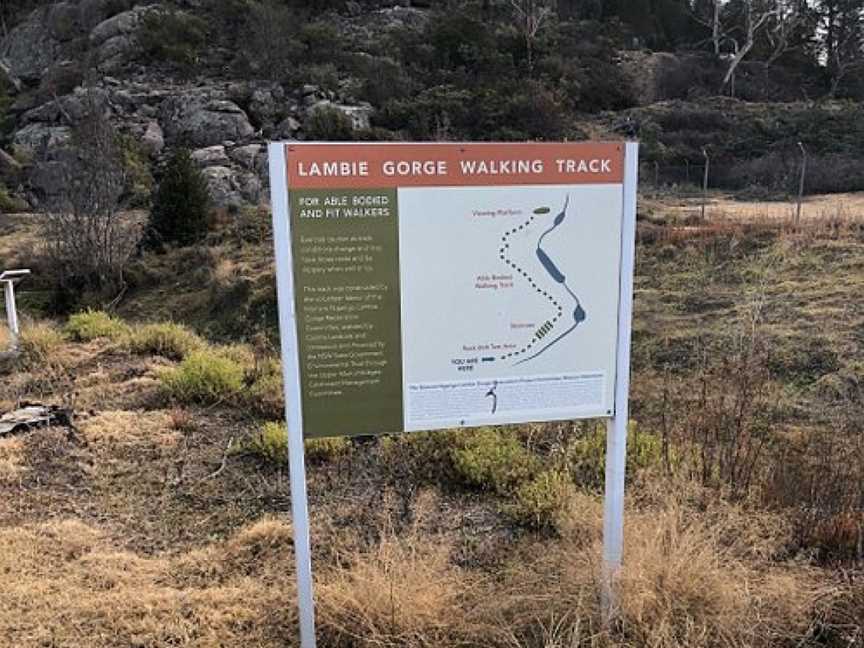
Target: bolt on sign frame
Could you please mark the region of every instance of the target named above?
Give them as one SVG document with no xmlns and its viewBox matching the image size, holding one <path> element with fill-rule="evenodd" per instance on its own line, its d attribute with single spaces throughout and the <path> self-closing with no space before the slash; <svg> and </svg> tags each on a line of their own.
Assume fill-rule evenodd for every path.
<svg viewBox="0 0 864 648">
<path fill-rule="evenodd" d="M 315 648 L 314 605 L 304 451 L 304 438 L 591 418 L 607 420 L 602 598 L 606 620 L 617 614 L 613 583 L 622 559 L 638 157 L 638 143 L 290 143 L 270 143 L 269 159 L 301 642 L 302 648 Z"/>
</svg>

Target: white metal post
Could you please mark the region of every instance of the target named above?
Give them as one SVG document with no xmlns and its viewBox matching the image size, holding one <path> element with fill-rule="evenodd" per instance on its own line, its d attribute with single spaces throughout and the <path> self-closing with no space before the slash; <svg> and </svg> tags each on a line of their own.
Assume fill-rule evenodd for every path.
<svg viewBox="0 0 864 648">
<path fill-rule="evenodd" d="M 614 582 L 622 562 L 623 546 L 623 523 L 627 433 L 629 407 L 630 354 L 635 253 L 636 195 L 638 183 L 638 143 L 628 142 L 625 149 L 625 163 L 623 187 L 623 218 L 621 234 L 621 271 L 620 275 L 615 394 L 615 409 L 613 417 L 607 421 L 607 450 L 606 455 L 603 542 L 602 609 L 604 620 L 609 623 L 617 614 L 617 603 L 614 591 Z"/>
<path fill-rule="evenodd" d="M 3 281 L 4 287 L 4 293 L 8 327 L 10 334 L 11 346 L 11 350 L 16 350 L 18 345 L 19 328 L 17 314 L 14 291 L 14 284 L 12 280 Z"/>
<path fill-rule="evenodd" d="M 269 147 L 269 159 L 272 215 L 276 264 L 277 289 L 288 444 L 293 532 L 296 568 L 301 648 L 312 648 L 316 646 L 310 536 L 302 422 L 300 372 L 297 352 L 298 336 L 294 295 L 293 269 L 287 184 L 285 144 L 271 143 Z"/>
</svg>

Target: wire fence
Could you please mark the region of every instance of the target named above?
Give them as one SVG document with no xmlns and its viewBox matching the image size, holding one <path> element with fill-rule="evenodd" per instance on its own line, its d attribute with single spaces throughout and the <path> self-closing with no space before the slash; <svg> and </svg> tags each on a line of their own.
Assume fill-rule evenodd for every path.
<svg viewBox="0 0 864 648">
<path fill-rule="evenodd" d="M 834 160 L 829 169 L 813 165 L 813 160 L 800 155 L 797 165 L 775 160 L 770 164 L 760 160 L 735 164 L 715 164 L 709 159 L 707 164 L 667 164 L 651 161 L 641 161 L 639 178 L 640 192 L 643 197 L 660 200 L 666 213 L 702 219 L 723 218 L 762 219 L 782 219 L 796 222 L 803 218 L 844 219 L 864 217 L 864 193 L 855 195 L 854 191 L 864 191 L 864 182 L 858 183 L 864 163 L 851 160 Z M 824 183 L 825 174 L 831 174 L 832 183 Z M 817 159 L 817 164 L 825 160 Z"/>
</svg>

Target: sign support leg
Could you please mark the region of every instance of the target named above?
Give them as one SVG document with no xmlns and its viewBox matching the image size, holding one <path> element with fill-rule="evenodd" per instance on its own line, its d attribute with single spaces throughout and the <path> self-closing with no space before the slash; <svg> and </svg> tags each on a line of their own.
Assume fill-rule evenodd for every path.
<svg viewBox="0 0 864 648">
<path fill-rule="evenodd" d="M 18 346 L 19 327 L 18 323 L 14 289 L 14 283 L 11 281 L 4 281 L 4 293 L 8 328 L 10 333 L 11 343 L 11 351 L 17 350 Z"/>
<path fill-rule="evenodd" d="M 638 179 L 638 143 L 628 142 L 626 146 L 623 192 L 624 205 L 621 238 L 621 258 L 620 291 L 618 319 L 615 395 L 615 411 L 613 417 L 607 421 L 607 433 L 603 537 L 603 559 L 601 589 L 601 604 L 603 620 L 608 628 L 617 615 L 619 606 L 615 591 L 615 581 L 622 564 L 623 546 L 623 524 L 627 434 L 629 410 L 630 354 L 635 256 L 636 191 Z"/>
<path fill-rule="evenodd" d="M 287 185 L 285 147 L 281 144 L 270 144 L 269 152 L 274 241 L 277 273 L 277 289 L 286 416 L 290 479 L 293 535 L 295 555 L 301 648 L 316 648 L 310 536 L 301 404 L 301 388 L 297 349 L 298 342 L 294 294 L 293 267 Z"/>
</svg>

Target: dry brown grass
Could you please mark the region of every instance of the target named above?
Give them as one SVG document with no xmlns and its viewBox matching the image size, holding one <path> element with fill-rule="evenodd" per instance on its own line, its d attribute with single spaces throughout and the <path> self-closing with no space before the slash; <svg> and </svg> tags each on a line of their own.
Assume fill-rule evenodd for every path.
<svg viewBox="0 0 864 648">
<path fill-rule="evenodd" d="M 290 528 L 283 523 L 261 522 L 225 541 L 194 552 L 173 557 L 145 558 L 112 548 L 97 530 L 76 520 L 65 520 L 0 531 L 0 570 L 16 577 L 4 587 L 0 621 L 0 633 L 9 646 L 107 647 L 134 646 L 237 646 L 292 645 L 294 634 L 293 612 L 287 602 L 291 598 Z M 259 566 L 266 563 L 273 568 L 270 579 L 261 578 Z"/>
<path fill-rule="evenodd" d="M 837 607 L 852 615 L 858 602 L 851 590 L 831 585 L 820 571 L 780 560 L 788 530 L 781 519 L 717 501 L 706 507 L 693 487 L 666 483 L 645 494 L 638 508 L 628 510 L 625 564 L 619 583 L 621 623 L 608 631 L 601 625 L 598 592 L 602 521 L 600 498 L 586 494 L 574 495 L 559 539 L 528 535 L 504 545 L 500 566 L 491 570 L 460 561 L 464 543 L 458 531 L 429 531 L 447 505 L 431 491 L 414 498 L 408 527 L 395 524 L 391 515 L 381 510 L 368 519 L 365 541 L 355 529 L 345 529 L 325 510 L 314 508 L 317 607 L 321 645 L 335 648 L 482 646 L 492 648 L 654 647 L 658 648 L 769 647 L 808 644 L 808 631 Z M 78 517 L 11 525 L 0 531 L 0 572 L 6 576 L 0 611 L 0 635 L 12 646 L 90 646 L 97 648 L 136 646 L 296 646 L 291 523 L 271 514 L 239 525 L 221 540 L 217 537 L 165 551 L 142 553 L 125 547 L 125 538 L 83 513 Z M 175 449 L 178 432 L 171 430 L 171 412 L 137 415 L 110 411 L 82 423 L 82 435 L 106 471 L 131 474 L 145 447 Z M 0 442 L 0 464 L 14 466 L 0 486 L 15 480 L 33 451 L 24 438 Z M 116 493 L 130 515 L 145 515 L 132 493 Z M 111 485 L 98 479 L 88 487 L 98 491 Z M 387 495 L 379 501 L 386 509 L 392 503 Z M 111 459 L 111 455 L 124 455 L 126 464 Z"/>
<path fill-rule="evenodd" d="M 479 586 L 481 578 L 451 564 L 449 554 L 453 544 L 446 538 L 412 535 L 405 537 L 385 536 L 379 544 L 366 553 L 346 557 L 346 564 L 342 569 L 330 570 L 322 579 L 318 589 L 320 624 L 328 646 L 413 646 L 422 647 L 463 645 L 484 635 L 482 622 L 471 617 L 470 610 L 481 593 Z"/>
<path fill-rule="evenodd" d="M 752 221 L 757 220 L 792 220 L 796 212 L 796 200 L 777 201 L 738 200 L 734 196 L 725 194 L 711 194 L 706 205 L 706 218 L 710 220 L 724 219 Z M 803 220 L 826 220 L 840 218 L 864 218 L 864 193 L 846 193 L 809 196 L 804 199 L 801 212 Z M 670 196 L 649 198 L 645 203 L 655 211 L 661 210 L 671 215 L 681 218 L 700 216 L 701 196 L 678 198 Z"/>
<path fill-rule="evenodd" d="M 681 475 L 666 478 L 660 469 L 634 474 L 628 486 L 625 564 L 619 580 L 620 620 L 610 631 L 601 624 L 598 593 L 602 523 L 601 498 L 588 492 L 571 493 L 556 533 L 531 533 L 500 514 L 503 498 L 470 491 L 395 463 L 382 444 L 356 444 L 340 461 L 319 461 L 309 469 L 320 646 L 331 648 L 461 647 L 506 648 L 772 648 L 862 645 L 864 600 L 858 574 L 810 565 L 797 550 L 787 515 L 768 512 L 746 497 L 732 504 Z M 172 360 L 131 355 L 121 346 L 102 341 L 61 345 L 62 373 L 35 366 L 0 377 L 0 407 L 22 397 L 73 403 L 79 413 L 77 436 L 62 429 L 35 430 L 0 442 L 0 645 L 110 648 L 243 646 L 276 647 L 296 645 L 295 592 L 287 475 L 280 469 L 228 451 L 255 432 L 261 423 L 248 410 L 222 404 L 165 410 L 158 397 L 158 375 Z M 779 247 L 789 250 L 783 284 L 770 284 L 784 305 L 806 293 L 803 303 L 815 326 L 829 321 L 860 328 L 864 311 L 854 320 L 838 310 L 859 287 L 860 258 L 847 252 L 848 241 L 831 239 L 822 253 L 806 249 L 807 237 L 831 238 L 834 225 L 825 220 L 783 230 Z M 705 319 L 685 297 L 724 294 L 714 266 L 704 265 L 705 285 L 698 263 L 690 273 L 655 264 L 663 283 L 652 287 L 641 274 L 639 318 L 647 322 L 646 295 L 660 295 L 648 304 L 657 327 L 682 333 L 732 321 Z M 701 249 L 720 236 L 738 240 L 787 227 L 769 219 L 755 223 L 731 220 L 694 230 L 668 226 L 664 236 Z M 213 278 L 229 282 L 252 262 L 241 258 L 238 266 L 213 263 Z M 634 380 L 634 404 L 658 393 L 643 371 Z M 269 376 L 248 347 L 237 346 L 225 352 Z M 732 246 L 719 250 L 725 264 Z"/>
</svg>

